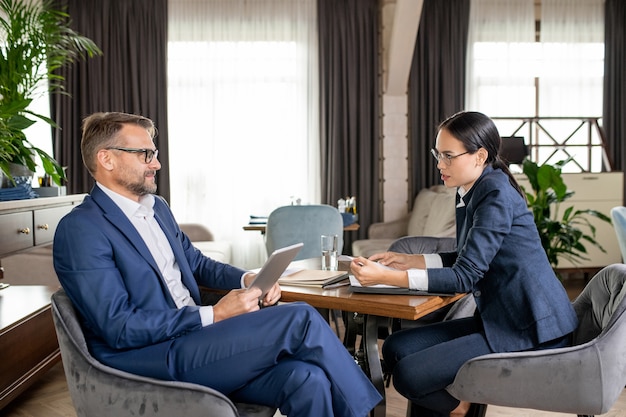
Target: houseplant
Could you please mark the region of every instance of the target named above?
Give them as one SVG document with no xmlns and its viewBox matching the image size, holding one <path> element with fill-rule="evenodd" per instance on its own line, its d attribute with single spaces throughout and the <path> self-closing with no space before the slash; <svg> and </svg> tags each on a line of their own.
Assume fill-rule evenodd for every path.
<svg viewBox="0 0 626 417">
<path fill-rule="evenodd" d="M 611 223 L 610 217 L 593 209 L 575 210 L 573 206 L 569 206 L 562 210 L 562 204 L 575 193 L 567 188 L 561 174 L 562 169 L 572 158 L 560 161 L 553 165 L 545 164 L 540 166 L 526 158 L 523 163 L 523 172 L 527 177 L 532 188 L 532 192 L 525 190 L 528 206 L 532 211 L 536 225 L 540 235 L 543 247 L 553 268 L 556 270 L 560 259 L 566 259 L 575 264 L 579 261 L 588 259 L 586 256 L 587 252 L 585 244 L 590 244 L 605 252 L 604 248 L 596 241 L 596 229 L 588 217 L 594 217 L 606 222 Z"/>
<path fill-rule="evenodd" d="M 13 182 L 12 167 L 26 167 L 29 171 L 34 172 L 39 158 L 45 171 L 56 184 L 60 185 L 65 176 L 64 170 L 51 155 L 32 144 L 26 137 L 24 130 L 39 119 L 53 127 L 57 127 L 51 119 L 28 110 L 33 99 L 47 92 L 62 92 L 64 78 L 56 72 L 60 68 L 79 59 L 101 54 L 100 50 L 94 42 L 70 29 L 69 15 L 62 10 L 55 9 L 53 0 L 32 1 L 28 0 L 0 0 L 0 170 Z"/>
</svg>

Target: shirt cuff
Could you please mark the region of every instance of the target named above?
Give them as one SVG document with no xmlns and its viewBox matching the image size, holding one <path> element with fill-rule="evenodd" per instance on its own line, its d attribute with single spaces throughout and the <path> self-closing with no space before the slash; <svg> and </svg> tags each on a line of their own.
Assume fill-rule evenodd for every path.
<svg viewBox="0 0 626 417">
<path fill-rule="evenodd" d="M 424 291 L 428 291 L 428 279 L 426 270 L 422 269 L 410 269 L 407 270 L 409 285 L 409 289 L 414 290 Z"/>
<path fill-rule="evenodd" d="M 441 257 L 437 254 L 423 254 L 426 267 L 426 269 L 409 269 L 407 272 L 409 284 L 409 289 L 423 291 L 428 291 L 428 277 L 427 268 L 443 268 L 443 263 Z"/>
<path fill-rule="evenodd" d="M 213 306 L 203 306 L 199 308 L 199 311 L 201 319 L 201 323 L 203 327 L 210 325 L 214 323 L 214 317 Z"/>
<path fill-rule="evenodd" d="M 443 262 L 440 255 L 438 254 L 423 254 L 426 267 L 426 269 L 433 268 L 443 268 Z"/>
<path fill-rule="evenodd" d="M 242 289 L 244 289 L 246 288 L 245 283 L 245 279 L 246 275 L 247 275 L 253 272 L 248 271 L 244 273 L 243 273 L 240 280 L 240 284 Z"/>
</svg>

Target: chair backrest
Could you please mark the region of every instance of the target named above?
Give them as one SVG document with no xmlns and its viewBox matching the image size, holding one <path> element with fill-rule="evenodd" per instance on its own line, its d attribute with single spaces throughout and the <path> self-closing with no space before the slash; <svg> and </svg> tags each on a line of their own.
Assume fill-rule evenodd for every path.
<svg viewBox="0 0 626 417">
<path fill-rule="evenodd" d="M 609 411 L 622 392 L 626 382 L 626 264 L 614 264 L 606 267 L 594 276 L 574 303 L 580 322 L 575 337 L 574 343 L 581 343 L 591 339 L 584 344 L 572 347 L 575 349 L 580 346 L 581 350 L 589 350 L 589 359 L 593 359 L 595 367 L 593 374 L 589 373 L 590 385 L 594 385 L 598 392 L 592 394 L 597 400 L 595 414 L 603 414 Z M 584 329 L 591 321 L 595 323 L 588 329 Z M 601 332 L 593 337 L 596 331 Z"/>
<path fill-rule="evenodd" d="M 159 380 L 132 374 L 112 368 L 101 363 L 90 355 L 75 309 L 66 293 L 61 289 L 54 293 L 51 300 L 53 319 L 59 343 L 64 368 L 70 394 L 78 417 L 113 417 L 183 415 L 191 417 L 212 415 L 230 417 L 256 416 L 263 417 L 273 416 L 275 410 L 269 407 L 246 404 L 235 404 L 219 392 L 207 387 L 185 382 Z"/>
<path fill-rule="evenodd" d="M 443 185 L 436 185 L 421 190 L 416 196 L 407 227 L 407 236 L 416 236 L 454 237 L 456 233 L 455 197 L 456 193 L 455 188 L 448 188 Z"/>
<path fill-rule="evenodd" d="M 620 249 L 622 257 L 622 262 L 626 262 L 626 207 L 622 206 L 618 206 L 612 208 L 610 213 Z"/>
<path fill-rule="evenodd" d="M 603 269 L 596 274 L 585 287 L 578 297 L 574 300 L 573 305 L 579 320 L 579 325 L 575 333 L 574 342 L 575 345 L 585 343 L 599 336 L 604 329 L 607 328 L 609 321 L 615 314 L 619 305 L 625 297 L 626 293 L 626 264 L 613 264 Z"/>
<path fill-rule="evenodd" d="M 305 244 L 294 260 L 321 257 L 321 234 L 338 234 L 338 253 L 342 254 L 343 244 L 343 218 L 335 207 L 328 205 L 294 205 L 280 207 L 269 213 L 265 236 L 266 249 L 269 256 L 276 249 L 300 242 Z"/>
</svg>

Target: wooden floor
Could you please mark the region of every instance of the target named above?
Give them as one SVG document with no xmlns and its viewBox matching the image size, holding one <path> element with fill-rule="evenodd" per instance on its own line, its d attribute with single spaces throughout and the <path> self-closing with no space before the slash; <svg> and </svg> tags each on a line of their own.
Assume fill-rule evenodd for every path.
<svg viewBox="0 0 626 417">
<path fill-rule="evenodd" d="M 69 394 L 63 370 L 62 364 L 57 364 L 44 377 L 4 409 L 0 411 L 0 416 L 5 417 L 76 417 Z M 493 406 L 488 406 L 487 417 L 573 417 L 567 414 L 554 413 L 525 409 L 516 409 Z M 405 417 L 407 401 L 391 387 L 387 389 L 387 417 Z M 626 390 L 624 390 L 614 406 L 604 417 L 626 417 Z M 570 297 L 574 297 L 580 290 L 581 283 L 575 281 L 567 286 Z"/>
</svg>

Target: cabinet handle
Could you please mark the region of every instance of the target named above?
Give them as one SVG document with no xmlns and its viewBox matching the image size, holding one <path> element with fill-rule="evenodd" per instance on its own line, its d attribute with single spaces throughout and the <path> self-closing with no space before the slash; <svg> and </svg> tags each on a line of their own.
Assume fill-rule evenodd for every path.
<svg viewBox="0 0 626 417">
<path fill-rule="evenodd" d="M 43 230 L 47 230 L 49 229 L 49 225 L 48 224 L 44 224 L 42 225 L 38 225 L 37 228 Z"/>
<path fill-rule="evenodd" d="M 26 234 L 26 235 L 30 234 L 30 230 L 27 226 L 26 228 L 20 229 L 19 228 L 18 233 L 22 234 Z"/>
</svg>

